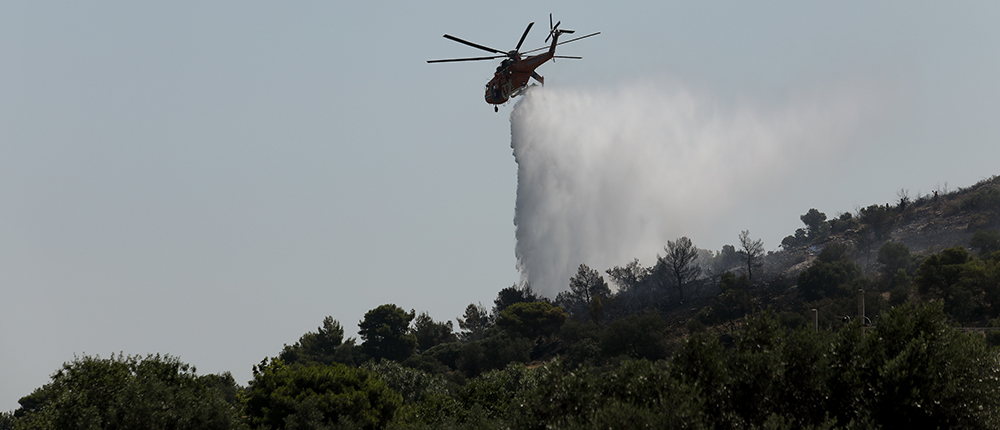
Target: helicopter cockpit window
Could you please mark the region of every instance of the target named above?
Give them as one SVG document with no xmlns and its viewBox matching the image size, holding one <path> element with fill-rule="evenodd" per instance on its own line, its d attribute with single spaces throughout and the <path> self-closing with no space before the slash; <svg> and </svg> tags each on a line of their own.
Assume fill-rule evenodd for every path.
<svg viewBox="0 0 1000 430">
<path fill-rule="evenodd" d="M 500 98 L 500 94 L 498 86 L 495 84 L 493 84 L 489 86 L 489 92 L 491 95 L 491 97 L 496 99 Z"/>
<path fill-rule="evenodd" d="M 508 68 L 513 62 L 513 61 L 509 59 L 504 59 L 501 63 L 497 68 L 497 72 L 500 72 Z"/>
</svg>

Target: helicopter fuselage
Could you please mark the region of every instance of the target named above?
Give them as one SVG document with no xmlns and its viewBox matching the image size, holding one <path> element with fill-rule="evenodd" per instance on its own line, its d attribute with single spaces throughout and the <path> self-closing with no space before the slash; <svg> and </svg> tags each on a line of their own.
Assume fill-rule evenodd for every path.
<svg viewBox="0 0 1000 430">
<path fill-rule="evenodd" d="M 498 68 L 494 76 L 486 85 L 485 99 L 488 104 L 499 105 L 505 103 L 519 90 L 527 86 L 529 80 L 533 75 L 540 78 L 535 72 L 536 69 L 554 56 L 554 47 L 547 52 L 528 57 L 504 60 Z"/>
</svg>

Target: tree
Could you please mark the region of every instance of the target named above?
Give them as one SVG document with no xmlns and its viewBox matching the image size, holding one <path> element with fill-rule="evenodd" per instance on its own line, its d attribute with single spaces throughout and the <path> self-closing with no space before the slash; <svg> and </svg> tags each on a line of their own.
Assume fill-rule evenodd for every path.
<svg viewBox="0 0 1000 430">
<path fill-rule="evenodd" d="M 884 265 L 884 272 L 888 274 L 894 274 L 901 269 L 909 272 L 911 261 L 910 249 L 904 244 L 896 242 L 888 242 L 879 249 L 877 261 Z"/>
<path fill-rule="evenodd" d="M 554 429 L 684 429 L 713 428 L 701 424 L 706 420 L 704 408 L 699 394 L 704 388 L 684 384 L 672 377 L 662 363 L 645 360 L 625 360 L 619 366 L 600 372 L 596 369 L 576 369 L 558 361 L 546 364 L 535 370 L 537 381 L 524 394 L 503 396 L 503 400 L 514 398 L 518 400 L 512 404 L 504 427 L 533 430 Z"/>
<path fill-rule="evenodd" d="M 818 300 L 824 297 L 833 297 L 838 295 L 839 288 L 861 276 L 861 269 L 847 257 L 848 246 L 840 243 L 830 243 L 825 247 L 811 266 L 800 274 L 798 278 L 798 288 L 806 300 Z"/>
<path fill-rule="evenodd" d="M 400 361 L 404 360 L 412 355 L 417 345 L 416 335 L 410 333 L 409 324 L 415 317 L 414 310 L 408 313 L 394 304 L 385 304 L 367 312 L 364 318 L 359 324 L 359 334 L 363 340 L 362 349 L 371 357 L 377 360 L 383 358 Z"/>
<path fill-rule="evenodd" d="M 447 379 L 440 375 L 433 375 L 423 371 L 405 366 L 397 362 L 388 360 L 367 361 L 360 367 L 377 375 L 388 387 L 402 396 L 403 404 L 414 403 L 436 395 L 446 395 L 448 391 Z"/>
<path fill-rule="evenodd" d="M 860 223 L 867 225 L 870 230 L 873 237 L 873 241 L 877 243 L 885 239 L 897 218 L 896 214 L 890 211 L 887 204 L 886 206 L 876 204 L 858 210 L 858 214 L 857 218 Z"/>
<path fill-rule="evenodd" d="M 742 317 L 752 310 L 753 304 L 753 298 L 750 293 L 751 284 L 747 275 L 743 273 L 738 277 L 731 272 L 724 272 L 720 277 L 718 285 L 720 292 L 715 298 L 712 305 L 704 308 L 700 311 L 698 316 L 702 323 L 713 324 L 725 322 L 732 325 L 734 320 Z"/>
<path fill-rule="evenodd" d="M 994 253 L 989 259 L 983 260 L 974 257 L 961 247 L 954 247 L 930 256 L 919 267 L 914 281 L 920 293 L 930 298 L 944 299 L 944 311 L 962 321 L 968 321 L 985 315 L 994 316 L 1000 315 L 1000 254 Z"/>
<path fill-rule="evenodd" d="M 473 407 L 468 409 L 481 409 L 489 416 L 498 419 L 509 419 L 508 417 L 522 400 L 525 392 L 535 388 L 538 382 L 538 373 L 521 364 L 511 363 L 498 369 L 489 371 L 474 380 L 470 380 L 466 386 L 462 397 L 465 404 Z M 498 425 L 495 428 L 511 428 L 505 425 Z M 493 425 L 486 428 L 494 428 Z"/>
<path fill-rule="evenodd" d="M 586 319 L 589 315 L 590 305 L 595 297 L 608 297 L 610 294 L 610 289 L 605 281 L 598 271 L 591 269 L 584 264 L 581 264 L 576 275 L 570 279 L 570 290 L 559 293 L 556 299 L 556 303 L 575 317 L 582 319 Z"/>
<path fill-rule="evenodd" d="M 612 357 L 623 355 L 633 358 L 639 358 L 651 360 L 658 360 L 667 358 L 669 349 L 667 340 L 669 325 L 661 316 L 655 313 L 647 313 L 642 315 L 629 315 L 614 321 L 609 324 L 602 337 L 601 347 L 605 356 Z"/>
<path fill-rule="evenodd" d="M 809 238 L 807 233 L 805 229 L 797 228 L 794 235 L 786 236 L 779 245 L 787 251 L 797 247 L 807 245 L 809 242 Z"/>
<path fill-rule="evenodd" d="M 607 306 L 609 313 L 626 314 L 636 313 L 645 308 L 653 307 L 658 297 L 653 290 L 652 268 L 646 268 L 642 266 L 637 258 L 624 266 L 616 266 L 606 271 L 610 281 L 616 285 L 617 291 L 614 296 L 614 300 Z"/>
<path fill-rule="evenodd" d="M 832 233 L 840 233 L 858 227 L 859 223 L 848 211 L 840 214 L 837 218 L 828 221 L 829 226 Z"/>
<path fill-rule="evenodd" d="M 605 270 L 611 280 L 617 287 L 619 293 L 625 292 L 635 288 L 647 280 L 651 272 L 650 268 L 643 268 L 637 257 L 636 259 L 624 266 L 615 266 L 614 268 Z"/>
<path fill-rule="evenodd" d="M 494 302 L 493 313 L 493 317 L 497 318 L 503 310 L 512 305 L 517 303 L 534 302 L 539 300 L 538 296 L 533 292 L 530 285 L 525 284 L 524 288 L 519 288 L 516 284 L 509 287 L 505 288 L 498 292 L 498 295 Z"/>
<path fill-rule="evenodd" d="M 969 244 L 970 248 L 977 250 L 980 256 L 985 259 L 995 252 L 1000 250 L 1000 232 L 996 229 L 990 229 L 986 230 L 978 230 L 971 238 Z"/>
<path fill-rule="evenodd" d="M 684 297 L 684 287 L 687 282 L 696 278 L 701 272 L 701 267 L 695 263 L 698 256 L 698 251 L 689 238 L 685 237 L 681 237 L 675 241 L 668 241 L 668 246 L 664 248 L 666 255 L 662 258 L 658 256 L 658 262 L 674 281 L 674 285 L 678 293 L 678 300 L 683 303 Z"/>
<path fill-rule="evenodd" d="M 451 321 L 441 322 L 435 322 L 426 312 L 422 312 L 416 319 L 414 323 L 414 333 L 419 347 L 421 351 L 425 351 L 439 344 L 458 341 L 453 331 L 453 325 Z"/>
<path fill-rule="evenodd" d="M 722 248 L 716 255 L 713 262 L 714 270 L 721 273 L 741 264 L 743 260 L 742 258 L 733 245 L 727 244 L 722 247 Z"/>
<path fill-rule="evenodd" d="M 754 269 L 762 267 L 763 263 L 760 261 L 764 253 L 763 241 L 760 239 L 755 240 L 751 239 L 750 234 L 748 230 L 744 230 L 739 235 L 739 239 L 741 246 L 739 253 L 743 260 L 747 269 L 747 275 L 752 285 L 752 276 Z"/>
<path fill-rule="evenodd" d="M 354 338 L 349 338 L 344 342 L 344 330 L 340 323 L 330 316 L 323 318 L 322 326 L 318 327 L 317 332 L 309 332 L 301 336 L 298 342 L 292 345 L 285 345 L 278 357 L 287 363 L 303 362 L 301 363 L 313 362 L 327 364 L 338 362 L 349 364 L 354 364 L 358 361 Z"/>
<path fill-rule="evenodd" d="M 492 324 L 490 317 L 483 305 L 469 304 L 465 311 L 463 317 L 456 318 L 460 328 L 465 331 L 459 334 L 460 338 L 465 342 L 482 340 L 486 331 Z"/>
<path fill-rule="evenodd" d="M 865 360 L 857 368 L 861 373 L 862 390 L 856 391 L 870 397 L 862 399 L 878 425 L 900 428 L 997 428 L 1000 424 L 1000 385 L 996 382 L 1000 376 L 996 352 L 989 349 L 981 336 L 960 332 L 950 325 L 940 302 L 917 305 L 907 304 L 893 308 L 880 316 L 878 325 L 864 340 L 863 346 L 857 357 Z M 841 342 L 857 344 L 858 337 L 841 336 Z M 833 392 L 832 399 L 849 397 L 843 393 Z M 840 363 L 839 368 L 846 369 L 854 363 Z M 835 354 L 838 359 L 851 359 L 845 355 Z M 849 330 L 842 330 L 847 336 L 856 326 Z"/>
<path fill-rule="evenodd" d="M 576 297 L 578 297 L 583 302 L 589 304 L 592 299 L 597 296 L 601 296 L 606 297 L 610 295 L 610 290 L 607 284 L 599 272 L 590 268 L 584 264 L 580 264 L 577 275 L 571 278 L 570 283 L 570 289 Z"/>
<path fill-rule="evenodd" d="M 928 257 L 919 267 L 914 281 L 920 293 L 930 298 L 944 299 L 944 311 L 963 320 L 976 316 L 981 310 L 982 304 L 980 300 L 981 292 L 969 288 L 970 284 L 962 282 L 963 274 L 974 257 L 961 247 L 953 247 Z"/>
<path fill-rule="evenodd" d="M 246 390 L 245 396 L 246 413 L 251 424 L 257 428 L 278 429 L 307 428 L 330 428 L 334 426 L 357 427 L 368 429 L 381 429 L 387 425 L 402 402 L 401 396 L 392 390 L 374 374 L 364 369 L 351 367 L 342 364 L 320 365 L 287 364 L 279 360 L 265 360 L 253 368 L 253 378 Z"/>
<path fill-rule="evenodd" d="M 16 428 L 47 429 L 120 428 L 166 429 L 181 428 L 229 429 L 242 427 L 242 423 L 236 405 L 236 384 L 230 374 L 197 376 L 195 368 L 169 355 L 126 356 L 120 354 L 107 359 L 85 356 L 76 358 L 51 376 L 51 382 L 19 400 L 21 407 L 14 413 L 18 418 Z"/>
<path fill-rule="evenodd" d="M 824 333 L 803 328 L 791 333 L 780 325 L 777 318 L 768 312 L 763 312 L 747 318 L 741 328 L 733 336 L 733 349 L 726 352 L 729 372 L 728 386 L 730 393 L 728 397 L 729 406 L 750 427 L 761 426 L 777 414 L 789 421 L 787 428 L 809 428 L 823 423 L 828 415 L 824 401 L 830 397 L 826 382 L 831 372 L 828 353 L 829 339 Z"/>
<path fill-rule="evenodd" d="M 552 335 L 560 328 L 567 318 L 567 314 L 560 308 L 544 302 L 533 302 L 529 303 L 517 303 L 505 309 L 497 320 L 497 325 L 514 334 L 532 339 L 542 336 Z"/>
<path fill-rule="evenodd" d="M 809 239 L 815 239 L 823 236 L 829 231 L 829 227 L 826 223 L 827 215 L 823 213 L 812 207 L 806 214 L 800 216 L 800 220 L 806 225 Z"/>
</svg>

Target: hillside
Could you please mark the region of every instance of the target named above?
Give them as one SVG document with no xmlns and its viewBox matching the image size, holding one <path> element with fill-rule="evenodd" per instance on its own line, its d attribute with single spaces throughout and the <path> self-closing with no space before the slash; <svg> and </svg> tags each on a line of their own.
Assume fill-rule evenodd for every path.
<svg viewBox="0 0 1000 430">
<path fill-rule="evenodd" d="M 830 220 L 813 208 L 801 217 L 806 226 L 784 240 L 783 250 L 763 255 L 763 246 L 741 233 L 742 252 L 729 245 L 717 254 L 697 250 L 686 237 L 668 243 L 669 252 L 690 258 L 663 257 L 655 267 L 643 268 L 638 262 L 604 271 L 618 288 L 613 292 L 599 271 L 581 265 L 568 290 L 552 301 L 517 285 L 500 290 L 491 313 L 481 305 L 469 304 L 455 334 L 452 325 L 389 303 L 370 310 L 359 324 L 361 340 L 344 338 L 345 328 L 330 315 L 319 327 L 253 368 L 254 378 L 243 388 L 228 374 L 197 376 L 194 368 L 168 355 L 79 357 L 52 376 L 53 381 L 21 399 L 19 410 L 0 414 L 0 428 L 80 428 L 84 422 L 124 422 L 147 429 L 150 422 L 204 423 L 204 428 L 410 428 L 541 429 L 539 423 L 570 428 L 1000 428 L 1000 251 L 1000 209 L 1000 176 L 954 192 L 909 199 L 903 192 L 895 205 L 872 205 Z M 865 315 L 857 319 L 858 290 L 864 291 Z M 685 267 L 705 254 L 704 267 Z"/>
<path fill-rule="evenodd" d="M 1000 176 L 994 176 L 969 187 L 950 192 L 940 192 L 911 198 L 902 192 L 899 200 L 893 205 L 874 205 L 861 209 L 855 214 L 849 213 L 851 226 L 845 230 L 822 236 L 801 245 L 786 247 L 780 251 L 769 254 L 764 260 L 772 273 L 780 273 L 790 278 L 794 278 L 811 264 L 824 246 L 830 243 L 843 243 L 851 246 L 851 258 L 869 273 L 879 268 L 875 258 L 879 247 L 886 242 L 902 243 L 914 254 L 926 256 L 954 246 L 969 246 L 969 241 L 977 230 L 1000 227 Z"/>
</svg>

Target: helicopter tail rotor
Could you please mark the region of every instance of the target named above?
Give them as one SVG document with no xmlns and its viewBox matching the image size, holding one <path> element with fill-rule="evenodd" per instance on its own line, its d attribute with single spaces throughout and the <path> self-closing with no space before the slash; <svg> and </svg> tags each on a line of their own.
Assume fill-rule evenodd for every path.
<svg viewBox="0 0 1000 430">
<path fill-rule="evenodd" d="M 546 37 L 545 42 L 546 44 L 552 38 L 564 33 L 574 33 L 574 30 L 564 30 L 558 28 L 562 21 L 559 21 L 554 24 L 552 22 L 553 20 L 551 12 L 550 15 L 550 34 Z"/>
</svg>

